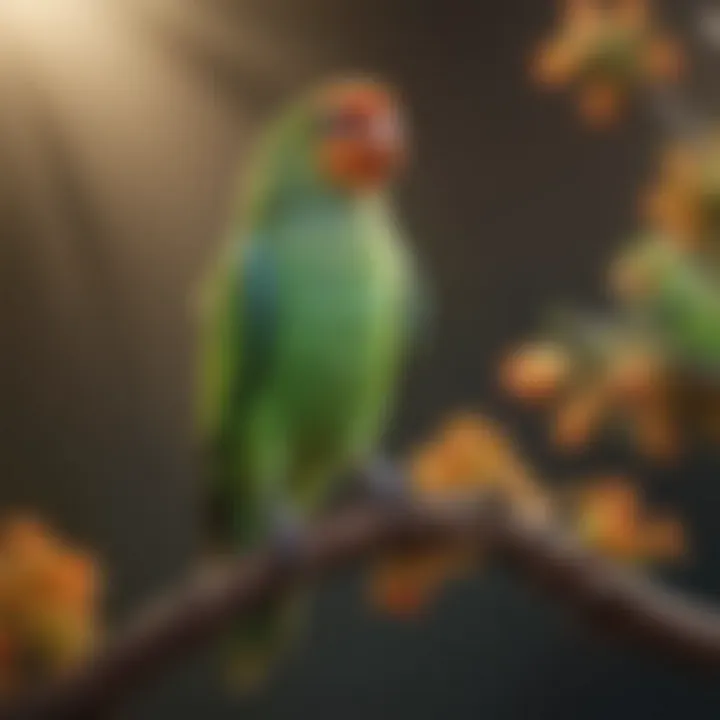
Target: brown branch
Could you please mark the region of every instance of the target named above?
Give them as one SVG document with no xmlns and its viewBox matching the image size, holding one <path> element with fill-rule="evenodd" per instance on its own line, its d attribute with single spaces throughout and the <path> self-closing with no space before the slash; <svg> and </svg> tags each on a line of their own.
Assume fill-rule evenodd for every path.
<svg viewBox="0 0 720 720">
<path fill-rule="evenodd" d="M 720 613 L 660 588 L 632 571 L 625 571 L 584 550 L 554 529 L 533 524 L 515 515 L 505 503 L 487 499 L 479 502 L 475 508 L 458 511 L 361 506 L 338 512 L 311 530 L 291 559 L 265 549 L 244 557 L 227 567 L 192 579 L 187 586 L 171 593 L 83 667 L 48 691 L 0 714 L 0 720 L 35 718 L 73 720 L 98 718 L 131 691 L 148 682 L 174 662 L 213 640 L 230 620 L 301 582 L 314 582 L 336 570 L 383 550 L 430 546 L 446 540 L 477 543 L 479 548 L 489 548 L 503 561 L 545 588 L 548 592 L 597 627 L 675 661 L 712 669 L 720 668 Z"/>
</svg>

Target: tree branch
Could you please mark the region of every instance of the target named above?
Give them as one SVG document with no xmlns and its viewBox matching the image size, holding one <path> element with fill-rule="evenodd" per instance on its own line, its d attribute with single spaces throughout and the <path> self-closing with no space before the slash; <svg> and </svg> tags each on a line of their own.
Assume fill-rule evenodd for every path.
<svg viewBox="0 0 720 720">
<path fill-rule="evenodd" d="M 50 720 L 85 720 L 99 717 L 131 691 L 150 681 L 171 664 L 215 639 L 229 621 L 300 583 L 315 582 L 337 570 L 381 551 L 429 547 L 445 541 L 477 544 L 479 549 L 487 549 L 597 627 L 673 661 L 711 669 L 720 668 L 720 613 L 661 588 L 631 570 L 621 569 L 585 550 L 554 528 L 532 523 L 514 513 L 507 503 L 486 497 L 471 508 L 438 508 L 358 506 L 337 512 L 310 531 L 291 558 L 267 549 L 248 555 L 225 567 L 197 576 L 153 606 L 86 665 L 50 689 L 0 713 L 0 720 L 39 718 Z"/>
</svg>

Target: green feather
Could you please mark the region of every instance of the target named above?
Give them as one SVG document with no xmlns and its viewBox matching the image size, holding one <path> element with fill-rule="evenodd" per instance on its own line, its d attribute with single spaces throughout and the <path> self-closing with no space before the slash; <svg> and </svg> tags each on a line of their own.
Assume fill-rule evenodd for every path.
<svg viewBox="0 0 720 720">
<path fill-rule="evenodd" d="M 322 506 L 337 474 L 372 453 L 388 420 L 397 381 L 408 346 L 417 283 L 412 259 L 384 194 L 354 195 L 331 186 L 320 174 L 314 162 L 317 124 L 311 96 L 304 98 L 270 129 L 248 186 L 242 221 L 237 221 L 229 245 L 206 286 L 200 367 L 201 428 L 207 450 L 213 505 L 221 510 L 217 538 L 223 546 L 239 553 L 270 538 L 279 509 L 286 508 L 304 518 L 310 519 Z M 234 629 L 235 669 L 252 668 L 248 675 L 258 674 L 297 633 L 297 622 L 288 622 L 297 599 L 259 613 Z"/>
</svg>

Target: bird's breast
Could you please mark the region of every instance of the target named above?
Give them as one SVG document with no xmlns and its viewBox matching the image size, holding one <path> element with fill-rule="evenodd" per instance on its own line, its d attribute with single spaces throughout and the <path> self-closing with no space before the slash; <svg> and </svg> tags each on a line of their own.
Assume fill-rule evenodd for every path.
<svg viewBox="0 0 720 720">
<path fill-rule="evenodd" d="M 280 373 L 286 395 L 301 414 L 311 412 L 315 418 L 325 415 L 334 422 L 340 412 L 352 414 L 356 408 L 368 406 L 368 398 L 385 396 L 394 384 L 397 363 L 402 343 L 403 288 L 401 265 L 386 238 L 378 237 L 376 242 L 367 239 L 356 243 L 321 243 L 296 257 L 283 285 L 282 349 L 278 354 L 283 365 Z"/>
</svg>

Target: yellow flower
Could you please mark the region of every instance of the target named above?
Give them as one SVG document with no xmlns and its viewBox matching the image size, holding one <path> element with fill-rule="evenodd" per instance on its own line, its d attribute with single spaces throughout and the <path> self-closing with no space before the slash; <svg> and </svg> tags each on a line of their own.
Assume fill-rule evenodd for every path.
<svg viewBox="0 0 720 720">
<path fill-rule="evenodd" d="M 0 694 L 10 693 L 43 680 L 66 669 L 86 656 L 97 637 L 98 627 L 99 580 L 96 561 L 90 555 L 69 546 L 34 518 L 16 516 L 7 519 L 0 529 Z M 33 657 L 30 667 L 16 661 L 22 657 Z"/>
<path fill-rule="evenodd" d="M 636 488 L 624 478 L 611 477 L 591 480 L 575 492 L 571 511 L 578 534 L 587 545 L 616 560 L 630 562 L 655 562 L 676 560 L 684 554 L 686 547 L 683 526 L 676 518 L 651 513 L 643 506 L 640 495 Z"/>
</svg>

